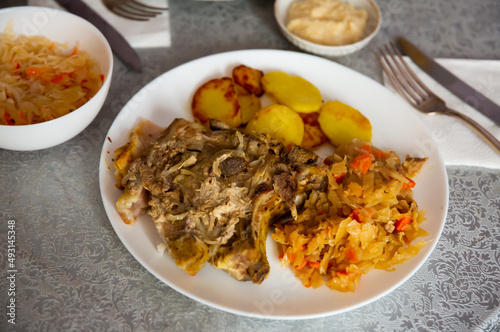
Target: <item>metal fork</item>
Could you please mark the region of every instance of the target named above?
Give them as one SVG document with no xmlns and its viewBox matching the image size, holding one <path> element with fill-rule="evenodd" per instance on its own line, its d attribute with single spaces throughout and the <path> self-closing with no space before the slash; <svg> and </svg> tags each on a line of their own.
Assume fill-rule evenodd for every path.
<svg viewBox="0 0 500 332">
<path fill-rule="evenodd" d="M 426 113 L 439 113 L 456 117 L 467 123 L 489 142 L 500 153 L 500 141 L 474 120 L 469 117 L 446 106 L 446 103 L 426 87 L 404 60 L 395 45 L 391 42 L 390 44 L 380 48 L 375 53 L 379 62 L 387 76 L 397 92 L 415 108 L 420 111 Z"/>
<path fill-rule="evenodd" d="M 143 21 L 147 21 L 152 18 L 163 13 L 161 12 L 168 10 L 168 7 L 159 7 L 151 6 L 147 5 L 135 0 L 102 0 L 103 3 L 109 10 L 118 15 L 132 20 Z"/>
</svg>

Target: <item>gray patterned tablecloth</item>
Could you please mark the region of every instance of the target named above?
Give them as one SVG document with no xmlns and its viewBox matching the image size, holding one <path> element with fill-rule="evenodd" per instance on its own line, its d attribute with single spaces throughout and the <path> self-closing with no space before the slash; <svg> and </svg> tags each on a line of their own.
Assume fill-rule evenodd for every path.
<svg viewBox="0 0 500 332">
<path fill-rule="evenodd" d="M 102 143 L 112 121 L 131 96 L 157 76 L 181 63 L 210 54 L 239 49 L 261 48 L 297 50 L 281 36 L 273 18 L 273 0 L 257 0 L 222 2 L 203 2 L 183 0 L 169 0 L 173 47 L 166 49 L 145 49 L 139 51 L 145 67 L 142 73 L 129 72 L 117 59 L 109 97 L 98 117 L 84 132 L 68 142 L 50 149 L 34 152 L 0 151 L 0 331 L 153 331 L 157 330 L 304 331 L 500 331 L 500 170 L 465 167 L 447 167 L 450 189 L 450 203 L 444 231 L 435 251 L 414 276 L 390 294 L 361 308 L 326 318 L 295 321 L 264 320 L 239 316 L 218 310 L 189 299 L 165 285 L 144 269 L 129 253 L 115 234 L 104 211 L 99 190 L 98 166 Z M 500 0 L 379 0 L 384 22 L 380 33 L 362 52 L 334 60 L 381 82 L 381 72 L 371 51 L 400 34 L 404 34 L 433 56 L 500 59 Z M 8 231 L 15 221 L 15 281 L 8 271 Z M 19 5 L 24 1 L 3 0 L 0 6 Z M 10 298 L 15 298 L 15 310 L 11 309 Z M 8 323 L 15 312 L 15 325 Z"/>
</svg>

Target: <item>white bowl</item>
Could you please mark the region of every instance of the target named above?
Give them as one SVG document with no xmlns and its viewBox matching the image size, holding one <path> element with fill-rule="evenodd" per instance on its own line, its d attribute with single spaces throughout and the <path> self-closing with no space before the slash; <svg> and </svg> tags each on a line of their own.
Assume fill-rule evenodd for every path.
<svg viewBox="0 0 500 332">
<path fill-rule="evenodd" d="M 371 39 L 376 35 L 380 28 L 382 20 L 379 7 L 374 0 L 344 0 L 342 1 L 350 3 L 357 8 L 366 10 L 368 15 L 368 20 L 366 26 L 364 38 L 356 43 L 339 46 L 328 46 L 315 43 L 305 40 L 292 33 L 285 27 L 288 20 L 288 11 L 291 4 L 298 0 L 275 0 L 274 13 L 278 24 L 282 32 L 291 43 L 307 52 L 323 56 L 332 56 L 332 57 L 348 55 L 359 50 L 368 44 Z"/>
<path fill-rule="evenodd" d="M 22 6 L 24 7 L 13 7 L 0 10 L 0 31 L 3 32 L 8 22 L 12 20 L 14 33 L 26 35 L 42 35 L 55 42 L 66 43 L 70 48 L 76 46 L 77 41 L 80 45 L 80 49 L 87 51 L 100 65 L 101 72 L 105 75 L 103 85 L 93 98 L 75 111 L 56 119 L 36 124 L 14 126 L 0 125 L 0 148 L 23 151 L 37 150 L 51 147 L 69 140 L 84 130 L 94 119 L 102 107 L 108 93 L 112 75 L 113 63 L 113 55 L 110 47 L 106 39 L 97 28 L 84 19 L 64 11 L 40 7 Z"/>
</svg>

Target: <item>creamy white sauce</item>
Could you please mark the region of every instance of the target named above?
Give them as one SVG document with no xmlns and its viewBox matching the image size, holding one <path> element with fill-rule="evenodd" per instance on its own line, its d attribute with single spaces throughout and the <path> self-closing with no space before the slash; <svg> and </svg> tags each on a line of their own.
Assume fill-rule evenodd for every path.
<svg viewBox="0 0 500 332">
<path fill-rule="evenodd" d="M 364 37 L 366 24 L 368 15 L 365 10 L 356 8 L 351 4 L 335 0 L 307 0 L 295 2 L 289 7 L 287 29 L 294 34 L 301 38 L 318 44 L 334 46 L 345 45 L 354 43 L 360 40 Z"/>
</svg>

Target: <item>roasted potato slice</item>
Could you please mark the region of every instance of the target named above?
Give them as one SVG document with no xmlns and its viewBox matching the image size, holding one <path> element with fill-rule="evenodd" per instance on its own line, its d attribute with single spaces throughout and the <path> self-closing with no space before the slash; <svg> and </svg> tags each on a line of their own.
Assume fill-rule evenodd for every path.
<svg viewBox="0 0 500 332">
<path fill-rule="evenodd" d="M 360 112 L 354 108 L 339 101 L 327 101 L 321 108 L 318 121 L 322 130 L 334 145 L 341 146 L 349 143 L 355 138 L 357 138 L 367 142 L 371 141 L 372 135 L 372 127 L 370 121 Z"/>
<path fill-rule="evenodd" d="M 277 104 L 273 104 L 262 109 L 257 112 L 247 125 L 247 130 L 269 135 L 274 138 L 282 142 L 289 151 L 292 148 L 294 144 L 300 145 L 302 142 L 304 134 L 304 125 L 302 119 L 297 113 L 286 106 Z"/>
<path fill-rule="evenodd" d="M 195 119 L 207 127 L 210 119 L 215 119 L 220 120 L 233 127 L 237 127 L 241 125 L 242 121 L 240 109 L 240 105 L 237 98 L 237 94 L 235 90 L 233 80 L 227 77 L 213 79 L 208 81 L 198 88 L 194 95 L 192 102 L 192 112 Z"/>
<path fill-rule="evenodd" d="M 297 112 L 302 113 L 316 112 L 320 109 L 322 102 L 322 97 L 320 91 L 310 82 L 299 76 L 293 76 L 283 72 L 271 72 L 264 75 L 262 79 L 262 83 L 265 91 L 275 97 L 279 104 L 285 105 Z"/>
<path fill-rule="evenodd" d="M 319 113 L 314 111 L 313 113 L 298 113 L 302 119 L 304 123 L 304 136 L 302 141 L 301 146 L 311 150 L 313 150 L 329 140 L 327 136 L 323 132 L 320 126 L 318 121 Z"/>
<path fill-rule="evenodd" d="M 262 108 L 260 98 L 244 89 L 243 87 L 236 83 L 234 86 L 237 94 L 237 98 L 240 105 L 241 119 L 242 117 L 242 124 L 246 124 L 252 119 L 256 112 Z"/>
<path fill-rule="evenodd" d="M 261 81 L 263 76 L 263 72 L 259 70 L 248 67 L 244 65 L 241 65 L 234 68 L 233 67 L 232 76 L 235 83 L 240 85 L 248 92 L 257 96 L 261 96 L 264 92 L 264 90 Z"/>
</svg>

